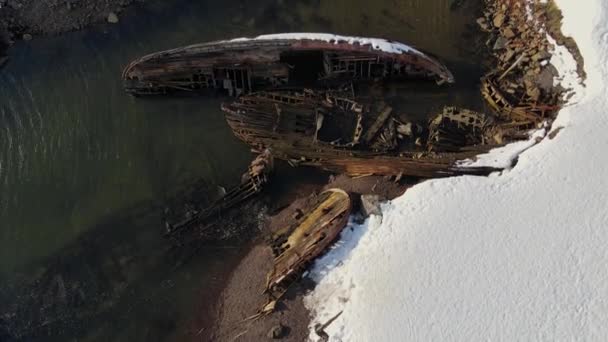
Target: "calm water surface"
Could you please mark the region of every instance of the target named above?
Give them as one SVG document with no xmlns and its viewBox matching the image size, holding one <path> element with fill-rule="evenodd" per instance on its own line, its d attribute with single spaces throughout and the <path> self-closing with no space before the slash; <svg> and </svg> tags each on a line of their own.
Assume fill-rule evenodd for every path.
<svg viewBox="0 0 608 342">
<path fill-rule="evenodd" d="M 0 326 L 7 325 L 27 339 L 109 341 L 201 339 L 205 335 L 195 328 L 204 325 L 208 308 L 228 269 L 238 260 L 241 248 L 210 247 L 202 250 L 184 266 L 176 267 L 166 256 L 166 243 L 162 238 L 160 213 L 163 201 L 200 178 L 209 184 L 226 185 L 235 182 L 252 157 L 247 148 L 232 136 L 219 109 L 221 98 L 201 98 L 146 100 L 129 97 L 121 90 L 120 71 L 131 59 L 150 52 L 198 42 L 265 33 L 292 31 L 334 32 L 342 34 L 384 37 L 406 42 L 438 55 L 454 72 L 458 85 L 449 89 L 396 89 L 390 94 L 413 106 L 440 108 L 445 102 L 480 108 L 477 82 L 480 71 L 479 59 L 471 58 L 470 24 L 474 22 L 473 0 L 462 1 L 464 8 L 454 8 L 454 0 L 340 0 L 182 1 L 152 2 L 127 14 L 118 25 L 101 25 L 90 30 L 18 44 L 10 51 L 12 61 L 0 74 L 0 307 Z M 24 287 L 35 295 L 25 295 Z"/>
</svg>

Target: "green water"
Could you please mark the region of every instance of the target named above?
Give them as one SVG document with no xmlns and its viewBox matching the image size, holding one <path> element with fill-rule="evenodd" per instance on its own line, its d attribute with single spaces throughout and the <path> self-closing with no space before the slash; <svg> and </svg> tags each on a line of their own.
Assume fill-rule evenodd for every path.
<svg viewBox="0 0 608 342">
<path fill-rule="evenodd" d="M 464 8 L 451 9 L 452 0 L 415 0 L 241 1 L 179 1 L 151 2 L 126 14 L 118 25 L 100 25 L 86 31 L 20 43 L 10 51 L 11 61 L 0 73 L 0 282 L 0 293 L 10 305 L 0 311 L 0 320 L 11 323 L 34 315 L 14 313 L 38 309 L 23 307 L 41 302 L 23 297 L 21 286 L 41 277 L 45 279 L 36 291 L 50 298 L 65 297 L 62 307 L 47 308 L 49 322 L 23 328 L 39 340 L 139 341 L 203 338 L 195 328 L 208 323 L 210 305 L 226 274 L 226 270 L 238 260 L 241 248 L 206 248 L 179 269 L 166 259 L 160 214 L 164 200 L 200 178 L 208 184 L 224 186 L 235 182 L 252 157 L 247 148 L 232 136 L 219 109 L 222 98 L 134 99 L 121 91 L 120 70 L 132 59 L 146 53 L 198 42 L 265 33 L 297 31 L 333 32 L 341 34 L 384 37 L 408 43 L 438 55 L 455 72 L 457 87 L 420 93 L 411 88 L 398 95 L 404 102 L 439 108 L 443 102 L 481 106 L 476 83 L 481 71 L 479 61 L 471 57 L 472 42 L 467 35 L 475 17 L 470 1 L 464 1 Z M 83 310 L 64 319 L 55 317 L 61 311 Z"/>
</svg>

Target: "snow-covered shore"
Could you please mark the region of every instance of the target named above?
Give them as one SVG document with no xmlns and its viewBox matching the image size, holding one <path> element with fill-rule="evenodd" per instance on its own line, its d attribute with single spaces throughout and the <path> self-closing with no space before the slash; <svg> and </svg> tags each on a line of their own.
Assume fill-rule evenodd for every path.
<svg viewBox="0 0 608 342">
<path fill-rule="evenodd" d="M 405 195 L 383 206 L 383 217 L 371 217 L 365 224 L 347 229 L 335 248 L 315 264 L 312 274 L 319 284 L 304 300 L 313 315 L 312 326 L 343 312 L 326 330 L 332 341 L 391 341 L 568 340 L 603 341 L 608 339 L 608 194 L 608 102 L 605 95 L 608 89 L 608 4 L 603 0 L 572 1 L 556 0 L 564 15 L 563 32 L 576 40 L 584 58 L 587 73 L 586 88 L 577 87 L 576 103 L 562 109 L 552 127 L 564 127 L 553 139 L 548 138 L 521 153 L 514 169 L 485 178 L 467 176 L 427 181 L 408 190 Z M 576 67 L 564 56 L 551 62 L 560 69 L 560 75 L 571 75 Z"/>
</svg>

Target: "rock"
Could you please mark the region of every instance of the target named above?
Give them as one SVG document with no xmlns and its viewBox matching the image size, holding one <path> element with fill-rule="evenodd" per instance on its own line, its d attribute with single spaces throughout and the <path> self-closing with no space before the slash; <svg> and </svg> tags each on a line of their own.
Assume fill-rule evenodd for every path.
<svg viewBox="0 0 608 342">
<path fill-rule="evenodd" d="M 509 41 L 505 38 L 501 36 L 499 36 L 495 42 L 493 48 L 493 50 L 500 50 L 505 48 L 508 42 Z"/>
<path fill-rule="evenodd" d="M 118 17 L 114 12 L 111 12 L 108 14 L 107 21 L 109 23 L 115 24 L 119 22 L 119 18 Z"/>
<path fill-rule="evenodd" d="M 285 327 L 281 324 L 279 324 L 277 325 L 272 327 L 269 331 L 267 335 L 268 338 L 275 339 L 280 339 L 284 337 L 286 331 Z"/>
<path fill-rule="evenodd" d="M 481 17 L 477 19 L 477 22 L 480 28 L 485 31 L 490 31 L 491 28 L 490 27 L 486 19 L 487 18 Z"/>
<path fill-rule="evenodd" d="M 506 53 L 503 56 L 502 60 L 506 63 L 507 63 L 512 59 L 516 52 L 511 49 L 507 49 Z"/>
<path fill-rule="evenodd" d="M 499 12 L 501 13 L 496 14 L 493 20 L 493 23 L 496 28 L 497 26 L 497 28 L 502 26 L 504 22 L 505 18 L 505 17 L 504 13 Z"/>
<path fill-rule="evenodd" d="M 505 38 L 510 39 L 514 37 L 515 35 L 514 31 L 510 28 L 508 27 L 503 30 L 503 34 Z"/>
<path fill-rule="evenodd" d="M 381 208 L 380 207 L 380 202 L 384 199 L 381 199 L 379 195 L 366 194 L 361 196 L 361 211 L 364 216 L 377 215 L 382 216 Z"/>
<path fill-rule="evenodd" d="M 559 75 L 559 71 L 557 69 L 553 64 L 549 64 L 549 65 L 545 67 L 549 70 L 554 77 L 558 77 Z"/>
<path fill-rule="evenodd" d="M 539 60 L 546 60 L 551 58 L 551 54 L 549 52 L 542 50 L 532 56 L 532 60 L 538 61 Z"/>
<path fill-rule="evenodd" d="M 24 34 L 23 35 L 22 37 L 24 41 L 29 41 L 33 39 L 33 36 L 30 34 L 26 34 L 28 33 Z"/>
<path fill-rule="evenodd" d="M 541 89 L 546 91 L 550 91 L 552 89 L 553 85 L 554 76 L 550 67 L 545 67 L 540 73 L 536 81 L 537 86 Z"/>
</svg>

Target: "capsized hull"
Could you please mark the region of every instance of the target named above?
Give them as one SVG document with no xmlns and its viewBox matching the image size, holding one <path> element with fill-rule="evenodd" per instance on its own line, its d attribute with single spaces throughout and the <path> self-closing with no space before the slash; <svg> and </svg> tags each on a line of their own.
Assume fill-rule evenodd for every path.
<svg viewBox="0 0 608 342">
<path fill-rule="evenodd" d="M 430 79 L 440 83 L 454 83 L 453 75 L 441 62 L 427 54 L 405 44 L 381 39 L 356 37 L 314 33 L 288 33 L 284 34 L 263 35 L 253 38 L 240 38 L 193 45 L 150 54 L 133 61 L 123 71 L 123 81 L 126 92 L 137 95 L 150 95 L 180 92 L 203 92 L 211 90 L 222 91 L 234 96 L 266 89 L 325 86 L 347 82 L 378 80 L 398 80 L 415 78 Z"/>
</svg>

